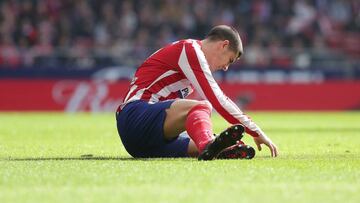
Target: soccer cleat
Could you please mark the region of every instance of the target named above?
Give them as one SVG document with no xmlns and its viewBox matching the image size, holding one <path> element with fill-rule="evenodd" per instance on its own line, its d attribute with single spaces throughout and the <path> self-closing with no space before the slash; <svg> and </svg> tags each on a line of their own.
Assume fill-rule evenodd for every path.
<svg viewBox="0 0 360 203">
<path fill-rule="evenodd" d="M 243 143 L 239 143 L 226 149 L 219 153 L 219 154 L 217 157 L 217 159 L 252 159 L 255 155 L 255 149 L 252 147 Z"/>
<path fill-rule="evenodd" d="M 235 125 L 228 128 L 224 131 L 211 142 L 209 143 L 198 157 L 198 160 L 211 160 L 217 157 L 220 152 L 229 147 L 236 144 L 239 140 L 240 141 L 243 136 L 243 134 L 245 130 L 244 126 L 240 125 Z"/>
</svg>

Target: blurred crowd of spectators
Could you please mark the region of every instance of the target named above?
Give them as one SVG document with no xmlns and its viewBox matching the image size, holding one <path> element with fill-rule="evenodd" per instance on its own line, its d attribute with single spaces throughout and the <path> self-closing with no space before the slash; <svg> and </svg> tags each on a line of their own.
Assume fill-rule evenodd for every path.
<svg viewBox="0 0 360 203">
<path fill-rule="evenodd" d="M 0 3 L 0 65 L 10 67 L 27 66 L 70 67 L 87 68 L 99 66 L 120 65 L 135 66 L 157 49 L 167 43 L 184 38 L 191 38 L 202 39 L 212 26 L 220 24 L 230 25 L 239 30 L 245 45 L 245 54 L 242 60 L 238 63 L 263 67 L 273 66 L 305 68 L 311 66 L 333 64 L 339 61 L 359 65 L 360 47 L 360 2 L 356 0 L 230 0 L 223 1 L 215 0 L 75 0 L 3 0 Z"/>
</svg>

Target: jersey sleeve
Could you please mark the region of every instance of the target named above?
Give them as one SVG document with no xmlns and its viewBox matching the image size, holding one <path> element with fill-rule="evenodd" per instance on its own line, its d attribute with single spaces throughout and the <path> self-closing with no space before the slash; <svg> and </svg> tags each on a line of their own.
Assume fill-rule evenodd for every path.
<svg viewBox="0 0 360 203">
<path fill-rule="evenodd" d="M 202 98 L 208 100 L 213 106 L 216 111 L 227 121 L 232 124 L 236 124 L 240 123 L 244 125 L 247 133 L 254 137 L 261 135 L 264 133 L 248 116 L 241 111 L 235 103 L 224 94 L 213 77 L 209 68 L 209 66 L 202 51 L 201 50 L 200 45 L 194 41 L 191 43 L 185 43 L 181 52 L 179 59 L 178 64 L 180 68 L 184 74 L 194 87 Z"/>
</svg>

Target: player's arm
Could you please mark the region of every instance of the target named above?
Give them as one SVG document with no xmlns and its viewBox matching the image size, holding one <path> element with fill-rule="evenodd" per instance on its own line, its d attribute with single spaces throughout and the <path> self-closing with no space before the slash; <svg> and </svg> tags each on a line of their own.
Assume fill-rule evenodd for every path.
<svg viewBox="0 0 360 203">
<path fill-rule="evenodd" d="M 218 113 L 231 124 L 235 124 L 240 123 L 244 125 L 247 133 L 254 137 L 254 140 L 260 151 L 261 149 L 261 144 L 265 144 L 270 148 L 272 156 L 277 156 L 277 148 L 259 127 L 245 114 L 238 108 L 236 104 L 229 99 L 222 91 L 216 82 L 212 75 L 205 58 L 201 51 L 200 52 L 200 47 L 193 43 L 194 44 L 186 43 L 180 55 L 179 65 L 185 75 L 191 82 L 202 98 L 207 99 L 213 106 Z"/>
</svg>

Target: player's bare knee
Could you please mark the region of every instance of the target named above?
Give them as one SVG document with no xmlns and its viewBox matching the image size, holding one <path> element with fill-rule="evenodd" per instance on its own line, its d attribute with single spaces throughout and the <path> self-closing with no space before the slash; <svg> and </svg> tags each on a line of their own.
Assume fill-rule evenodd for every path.
<svg viewBox="0 0 360 203">
<path fill-rule="evenodd" d="M 173 103 L 173 105 L 169 108 L 171 109 L 166 110 L 168 118 L 167 120 L 172 121 L 169 123 L 175 124 L 175 123 L 179 124 L 180 123 L 184 123 L 184 122 L 187 117 L 189 113 L 192 109 L 197 106 L 201 106 L 211 112 L 212 111 L 212 107 L 211 103 L 205 100 L 198 101 L 196 100 L 178 100 Z"/>
</svg>

